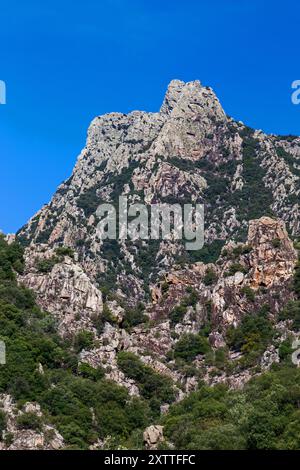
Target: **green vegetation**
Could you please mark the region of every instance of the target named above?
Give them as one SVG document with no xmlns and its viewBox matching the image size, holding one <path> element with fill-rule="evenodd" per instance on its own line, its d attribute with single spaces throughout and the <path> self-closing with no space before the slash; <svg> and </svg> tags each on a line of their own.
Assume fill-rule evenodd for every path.
<svg viewBox="0 0 300 470">
<path fill-rule="evenodd" d="M 129 329 L 147 321 L 148 317 L 144 313 L 145 306 L 141 303 L 140 303 L 135 307 L 137 308 L 126 309 L 124 318 L 122 324 L 122 325 L 125 329 Z"/>
<path fill-rule="evenodd" d="M 272 244 L 274 248 L 279 248 L 281 246 L 281 242 L 280 239 L 276 238 L 272 240 Z"/>
<path fill-rule="evenodd" d="M 153 413 L 144 399 L 131 399 L 127 390 L 104 379 L 104 373 L 101 368 L 95 369 L 85 364 L 78 365 L 78 357 L 72 350 L 71 343 L 58 337 L 53 317 L 41 311 L 36 305 L 32 292 L 17 284 L 15 272 L 23 265 L 23 249 L 17 244 L 7 245 L 3 236 L 0 236 L 0 339 L 6 343 L 7 359 L 6 367 L 0 366 L 0 393 L 10 393 L 21 406 L 27 401 L 36 401 L 41 405 L 46 421 L 55 425 L 71 448 L 87 449 L 90 444 L 109 435 L 113 436 L 121 446 L 131 439 L 131 435 L 140 434 L 151 421 Z M 164 398 L 172 397 L 172 389 L 165 387 L 164 396 L 162 390 L 168 379 L 154 374 L 155 384 L 150 382 L 148 389 L 153 386 L 153 397 L 158 389 Z M 37 429 L 41 424 L 37 417 L 27 413 L 18 418 L 18 427 L 23 428 Z M 80 332 L 76 338 L 75 345 L 77 350 L 92 346 L 92 339 L 87 332 Z M 4 414 L 0 412 L 0 427 L 5 429 L 6 421 Z M 39 373 L 39 364 L 43 366 L 44 374 Z M 7 436 L 7 441 L 11 440 L 13 436 Z"/>
<path fill-rule="evenodd" d="M 272 203 L 273 199 L 272 193 L 270 189 L 261 184 L 266 173 L 266 170 L 260 166 L 261 160 L 257 153 L 259 147 L 259 143 L 253 136 L 253 134 L 249 134 L 243 138 L 243 174 L 244 184 L 243 188 L 235 193 L 238 210 L 239 218 L 249 220 L 258 218 L 264 215 L 272 215 L 270 207 Z"/>
<path fill-rule="evenodd" d="M 203 279 L 204 284 L 207 286 L 214 284 L 217 280 L 217 276 L 214 270 L 212 269 L 207 269 L 205 275 Z"/>
<path fill-rule="evenodd" d="M 225 276 L 232 276 L 236 273 L 239 272 L 246 273 L 247 271 L 247 270 L 244 266 L 239 263 L 232 263 L 229 268 L 229 269 L 225 274 Z"/>
<path fill-rule="evenodd" d="M 83 209 L 85 216 L 88 217 L 94 213 L 95 213 L 101 202 L 101 201 L 97 195 L 97 193 L 98 185 L 90 188 L 80 195 L 78 199 L 77 200 L 77 206 L 82 209 Z"/>
<path fill-rule="evenodd" d="M 277 154 L 280 158 L 283 158 L 288 165 L 291 172 L 298 176 L 300 176 L 300 170 L 294 166 L 297 161 L 296 160 L 293 156 L 293 155 L 287 152 L 283 147 L 279 146 L 276 150 Z"/>
<path fill-rule="evenodd" d="M 278 450 L 287 449 L 296 450 L 300 448 L 300 418 L 299 409 L 300 387 L 300 370 L 290 366 L 278 366 L 272 371 L 251 380 L 242 391 L 235 391 L 229 390 L 223 385 L 212 387 L 202 385 L 197 392 L 191 394 L 178 404 L 172 405 L 169 412 L 162 420 L 165 434 L 174 444 L 176 449 L 203 450 L 274 449 Z"/>
<path fill-rule="evenodd" d="M 202 355 L 207 353 L 210 349 L 209 344 L 207 338 L 199 334 L 198 335 L 190 334 L 184 334 L 176 344 L 174 350 L 174 358 L 182 359 L 186 361 L 190 361 L 194 360 L 197 355 Z"/>
<path fill-rule="evenodd" d="M 58 338 L 53 317 L 41 311 L 37 306 L 32 292 L 16 283 L 16 273 L 24 270 L 23 249 L 17 244 L 8 245 L 0 235 L 0 339 L 5 341 L 7 350 L 7 365 L 0 368 L 0 393 L 10 393 L 21 407 L 28 400 L 38 402 L 42 407 L 43 419 L 32 413 L 24 413 L 17 418 L 18 429 L 41 429 L 44 422 L 53 423 L 62 434 L 69 448 L 86 449 L 97 440 L 111 436 L 111 447 L 118 448 L 121 444 L 135 449 L 142 446 L 142 432 L 147 425 L 160 422 L 165 425 L 165 435 L 179 449 L 300 449 L 300 419 L 299 411 L 300 391 L 300 371 L 291 364 L 291 339 L 287 339 L 279 345 L 280 364 L 272 366 L 271 371 L 253 379 L 240 391 L 228 390 L 225 386 L 207 387 L 200 382 L 199 389 L 175 405 L 176 396 L 172 380 L 166 376 L 159 374 L 132 353 L 120 351 L 117 358 L 119 369 L 138 386 L 141 398 L 131 398 L 127 390 L 105 379 L 105 373 L 102 367 L 94 368 L 87 364 L 78 363 L 78 352 L 94 347 L 94 338 L 91 332 L 83 330 L 78 333 L 72 342 Z M 226 338 L 227 346 L 214 352 L 210 347 L 207 339 L 208 329 L 203 329 L 201 334 L 184 334 L 175 344 L 171 357 L 175 359 L 175 366 L 187 377 L 200 375 L 191 362 L 199 355 L 205 356 L 206 364 L 211 365 L 221 371 L 228 368 L 228 347 L 244 354 L 237 366 L 252 367 L 258 364 L 261 356 L 275 336 L 275 330 L 266 305 L 259 312 L 246 315 L 237 327 L 228 329 Z M 300 330 L 300 264 L 295 270 L 294 287 L 298 300 L 288 303 L 279 316 L 279 320 L 290 320 L 295 331 Z M 194 307 L 198 301 L 198 294 L 192 287 L 188 287 L 186 294 L 170 314 L 171 325 L 181 322 L 189 306 Z M 144 307 L 141 303 L 135 308 L 126 310 L 122 327 L 129 329 L 145 321 Z M 95 321 L 98 331 L 102 332 L 106 321 L 112 324 L 117 322 L 105 302 L 104 311 Z M 249 247 L 238 246 L 232 253 L 231 273 L 244 267 L 237 263 L 236 257 L 249 251 Z M 247 286 L 241 291 L 251 303 L 255 301 L 255 292 Z M 205 275 L 205 285 L 212 285 L 216 280 L 214 273 L 208 269 Z M 164 403 L 171 403 L 170 412 L 165 416 L 160 416 L 160 406 Z M 57 257 L 73 255 L 68 247 L 60 247 Z M 0 432 L 6 428 L 6 416 L 0 409 Z M 44 374 L 39 373 L 39 364 L 43 366 Z M 166 283 L 163 288 L 165 294 L 169 288 Z M 12 436 L 6 435 L 5 439 L 10 440 Z M 209 302 L 206 309 L 209 317 Z"/>
<path fill-rule="evenodd" d="M 241 289 L 241 293 L 245 295 L 248 301 L 253 302 L 255 301 L 255 291 L 248 286 L 246 286 Z"/>
<path fill-rule="evenodd" d="M 81 352 L 83 350 L 89 350 L 93 348 L 94 344 L 94 336 L 92 332 L 90 331 L 83 330 L 79 331 L 75 337 L 74 342 L 74 348 L 77 353 Z"/>
<path fill-rule="evenodd" d="M 195 307 L 196 304 L 198 300 L 198 294 L 190 285 L 187 289 L 187 295 L 182 298 L 180 305 L 175 306 L 171 312 L 170 313 L 169 317 L 171 322 L 171 326 L 175 327 L 174 326 L 182 321 L 186 313 L 189 306 L 194 307 Z"/>
<path fill-rule="evenodd" d="M 38 258 L 36 261 L 36 266 L 37 270 L 41 273 L 47 273 L 51 272 L 54 266 L 59 263 L 63 261 L 64 256 L 68 256 L 72 258 L 74 257 L 74 251 L 72 248 L 64 246 L 60 246 L 62 247 L 58 247 L 55 251 L 56 254 L 52 256 L 49 258 Z"/>
<path fill-rule="evenodd" d="M 128 352 L 119 352 L 117 360 L 119 368 L 123 371 L 126 376 L 134 380 L 138 386 L 142 397 L 149 400 L 151 409 L 157 413 L 159 413 L 159 406 L 163 403 L 170 403 L 175 400 L 175 396 L 172 384 L 172 380 L 155 372 L 152 368 L 146 365 L 136 356 L 132 353 Z"/>
<path fill-rule="evenodd" d="M 50 257 L 52 258 L 39 259 L 37 260 L 36 265 L 37 270 L 41 273 L 47 273 L 51 272 L 54 266 L 60 261 L 58 257 L 54 256 Z"/>
<path fill-rule="evenodd" d="M 57 255 L 57 256 L 61 257 L 68 256 L 72 258 L 74 257 L 74 250 L 71 248 L 66 246 L 63 246 L 59 247 L 55 250 Z"/>
<path fill-rule="evenodd" d="M 210 263 L 215 263 L 219 257 L 223 246 L 224 246 L 224 240 L 214 240 L 211 244 L 207 245 L 207 243 L 201 250 L 192 250 L 186 253 L 187 259 L 182 261 L 193 263 L 198 262 L 202 262 L 207 264 Z"/>
<path fill-rule="evenodd" d="M 106 303 L 104 303 L 102 313 L 97 316 L 98 317 L 94 319 L 93 324 L 94 322 L 94 327 L 96 328 L 98 333 L 101 334 L 103 333 L 105 327 L 105 323 L 115 324 L 116 320 L 113 315 Z"/>
<path fill-rule="evenodd" d="M 297 297 L 300 301 L 300 262 L 299 260 L 296 266 L 294 277 L 294 290 Z"/>
<path fill-rule="evenodd" d="M 32 412 L 27 412 L 17 417 L 17 427 L 20 429 L 31 429 L 36 431 L 40 431 L 42 427 L 42 421 L 41 419 L 36 413 Z"/>
<path fill-rule="evenodd" d="M 296 300 L 298 301 L 292 301 L 288 302 L 286 306 L 281 312 L 279 315 L 279 320 L 291 320 L 292 323 L 291 328 L 295 331 L 299 331 L 300 329 L 300 300 Z"/>
<path fill-rule="evenodd" d="M 227 330 L 227 345 L 234 350 L 244 353 L 244 356 L 241 363 L 245 366 L 255 365 L 257 363 L 257 359 L 261 356 L 272 339 L 274 335 L 274 329 L 272 323 L 268 318 L 268 306 L 264 306 L 258 313 L 245 316 L 241 322 L 236 328 L 232 326 Z"/>
<path fill-rule="evenodd" d="M 4 236 L 0 234 L 0 281 L 9 280 L 15 280 L 15 271 L 21 274 L 24 268 L 23 253 L 23 248 L 16 242 L 9 245 L 8 246 L 4 239 Z"/>
<path fill-rule="evenodd" d="M 171 312 L 169 316 L 171 323 L 172 326 L 174 326 L 182 321 L 187 311 L 187 307 L 186 306 L 181 304 L 182 305 L 175 306 L 173 310 Z"/>
<path fill-rule="evenodd" d="M 293 284 L 295 295 L 296 293 L 297 300 L 293 301 L 289 301 L 283 310 L 279 313 L 279 320 L 291 320 L 291 327 L 293 330 L 298 332 L 300 329 L 300 263 L 299 260 L 295 268 Z"/>
<path fill-rule="evenodd" d="M 4 411 L 0 410 L 0 440 L 2 440 L 2 436 L 3 432 L 4 431 L 6 430 L 7 422 L 6 415 Z"/>
</svg>

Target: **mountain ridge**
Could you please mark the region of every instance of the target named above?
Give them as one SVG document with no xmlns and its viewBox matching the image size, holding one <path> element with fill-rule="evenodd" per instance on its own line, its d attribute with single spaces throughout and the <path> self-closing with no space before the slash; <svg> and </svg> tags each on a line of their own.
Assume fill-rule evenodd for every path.
<svg viewBox="0 0 300 470">
<path fill-rule="evenodd" d="M 104 378 L 126 389 L 130 397 L 148 400 L 159 422 L 174 402 L 184 402 L 203 382 L 209 386 L 227 385 L 231 389 L 241 389 L 249 381 L 282 362 L 282 348 L 297 337 L 298 293 L 296 285 L 300 227 L 299 217 L 300 137 L 279 137 L 254 130 L 226 116 L 214 92 L 197 81 L 185 83 L 175 79 L 170 84 L 159 112 L 110 113 L 95 118 L 89 127 L 87 141 L 68 180 L 61 184 L 51 200 L 17 233 L 16 238 L 24 247 L 24 267 L 17 275 L 19 284 L 35 292 L 37 305 L 52 316 L 58 334 L 77 356 L 80 366 L 102 371 Z M 129 202 L 149 205 L 159 203 L 200 203 L 205 205 L 205 244 L 202 249 L 188 252 L 181 241 L 169 240 L 101 240 L 97 233 L 97 206 L 107 202 L 117 205 L 120 196 L 126 196 Z M 8 237 L 9 244 L 14 243 L 14 237 Z"/>
</svg>

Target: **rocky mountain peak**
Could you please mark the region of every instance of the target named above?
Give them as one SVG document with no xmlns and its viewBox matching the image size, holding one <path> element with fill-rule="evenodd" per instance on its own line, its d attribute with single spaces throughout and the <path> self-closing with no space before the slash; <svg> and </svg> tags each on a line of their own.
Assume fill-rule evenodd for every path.
<svg viewBox="0 0 300 470">
<path fill-rule="evenodd" d="M 185 112 L 190 118 L 192 114 L 199 116 L 199 114 L 206 115 L 222 120 L 225 118 L 225 114 L 220 104 L 218 99 L 211 88 L 202 86 L 199 80 L 189 82 L 185 82 L 178 80 L 172 80 L 169 85 L 161 108 L 159 113 L 170 115 L 174 118 L 179 117 L 184 117 Z"/>
<path fill-rule="evenodd" d="M 71 247 L 76 254 L 77 262 L 95 286 L 119 287 L 125 296 L 128 291 L 135 301 L 143 300 L 150 284 L 156 283 L 158 273 L 168 272 L 174 264 L 202 261 L 216 261 L 224 244 L 229 240 L 245 242 L 249 221 L 268 216 L 284 221 L 290 234 L 296 237 L 299 233 L 300 155 L 300 140 L 292 137 L 286 138 L 265 135 L 227 117 L 213 91 L 198 81 L 186 82 L 174 79 L 169 86 L 160 112 L 152 113 L 137 111 L 128 114 L 112 113 L 96 117 L 89 126 L 87 142 L 78 159 L 71 177 L 60 186 L 50 202 L 23 227 L 17 235 L 24 245 L 30 245 L 39 252 L 39 244 L 45 244 L 53 250 L 61 246 Z M 133 202 L 145 204 L 199 202 L 205 204 L 205 248 L 195 253 L 185 252 L 182 243 L 148 241 L 141 243 L 113 241 L 105 243 L 97 238 L 97 223 L 96 210 L 100 203 L 109 202 L 116 205 L 120 195 L 126 195 L 129 204 Z M 281 237 L 277 233 L 275 229 L 274 239 Z"/>
</svg>

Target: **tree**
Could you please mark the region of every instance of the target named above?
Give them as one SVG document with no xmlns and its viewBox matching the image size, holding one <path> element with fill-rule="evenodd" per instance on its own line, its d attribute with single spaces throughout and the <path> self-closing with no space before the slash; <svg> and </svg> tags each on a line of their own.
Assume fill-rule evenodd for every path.
<svg viewBox="0 0 300 470">
<path fill-rule="evenodd" d="M 207 353 L 210 349 L 207 338 L 200 335 L 188 334 L 184 334 L 176 344 L 174 350 L 174 357 L 182 359 L 186 361 L 192 361 L 198 355 Z"/>
</svg>

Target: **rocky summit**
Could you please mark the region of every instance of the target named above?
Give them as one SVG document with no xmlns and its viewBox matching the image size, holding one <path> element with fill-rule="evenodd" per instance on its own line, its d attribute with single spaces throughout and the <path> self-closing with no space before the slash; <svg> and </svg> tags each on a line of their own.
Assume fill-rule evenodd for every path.
<svg viewBox="0 0 300 470">
<path fill-rule="evenodd" d="M 286 413 L 297 413 L 295 402 L 287 396 L 279 375 L 292 368 L 295 381 L 300 379 L 296 366 L 290 362 L 293 341 L 298 338 L 300 323 L 300 289 L 298 256 L 300 229 L 299 205 L 300 183 L 300 137 L 267 135 L 227 116 L 213 90 L 197 81 L 186 83 L 174 79 L 169 86 L 159 112 L 112 113 L 96 117 L 89 127 L 86 145 L 79 156 L 72 175 L 60 185 L 53 197 L 16 235 L 1 239 L 3 255 L 11 270 L 8 278 L 3 275 L 4 293 L 9 280 L 17 293 L 18 304 L 7 292 L 3 300 L 9 320 L 5 336 L 13 335 L 20 319 L 14 309 L 25 311 L 22 325 L 25 337 L 30 331 L 36 340 L 25 348 L 31 371 L 23 375 L 19 366 L 21 386 L 6 386 L 7 376 L 0 379 L 3 407 L 3 448 L 90 448 L 94 449 L 137 448 L 237 448 L 266 448 L 252 436 L 256 413 L 262 412 L 254 400 L 269 400 L 260 381 L 269 376 L 267 387 L 281 388 L 282 394 L 276 406 L 291 406 Z M 97 209 L 101 203 L 117 204 L 121 195 L 134 205 L 203 203 L 205 212 L 205 243 L 202 249 L 187 251 L 182 240 L 107 239 L 99 238 Z M 267 441 L 275 448 L 285 448 L 289 437 L 288 422 Z M 190 429 L 186 423 L 187 409 L 191 410 Z M 225 434 L 228 440 L 218 444 L 218 437 Z M 21 400 L 21 409 L 17 409 L 16 400 Z M 37 342 L 40 334 L 45 340 Z"/>
</svg>

